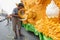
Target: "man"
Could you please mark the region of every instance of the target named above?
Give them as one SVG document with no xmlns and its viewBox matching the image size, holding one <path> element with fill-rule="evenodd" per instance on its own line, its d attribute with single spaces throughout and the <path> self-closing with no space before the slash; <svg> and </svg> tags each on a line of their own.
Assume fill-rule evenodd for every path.
<svg viewBox="0 0 60 40">
<path fill-rule="evenodd" d="M 12 15 L 12 17 L 13 29 L 15 33 L 15 37 L 13 38 L 17 39 L 18 38 L 17 29 L 18 28 L 18 31 L 20 37 L 21 35 L 21 31 L 20 33 L 21 29 L 20 31 L 21 25 L 20 23 L 22 22 L 19 20 L 18 11 L 23 8 L 24 8 L 23 4 L 21 3 L 20 2 L 16 8 L 14 8 Z M 19 27 L 17 27 L 17 26 L 18 26 Z"/>
</svg>

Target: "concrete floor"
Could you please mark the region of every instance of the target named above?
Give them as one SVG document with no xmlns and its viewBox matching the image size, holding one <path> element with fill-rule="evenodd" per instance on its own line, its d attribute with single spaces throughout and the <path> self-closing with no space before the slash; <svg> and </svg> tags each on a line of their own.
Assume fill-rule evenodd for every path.
<svg viewBox="0 0 60 40">
<path fill-rule="evenodd" d="M 0 22 L 0 40 L 14 40 L 13 37 L 14 39 L 14 33 L 12 29 L 12 23 L 10 21 L 9 25 L 5 25 L 7 24 L 7 21 L 3 21 L 5 22 Z M 34 33 L 28 32 L 22 27 L 21 29 L 21 33 L 25 36 L 22 36 L 20 39 L 20 37 L 17 39 L 16 40 L 38 40 L 40 39 L 33 34 Z"/>
<path fill-rule="evenodd" d="M 21 38 L 23 38 L 23 40 L 39 40 L 39 38 L 38 37 L 34 35 L 35 34 L 31 32 L 27 32 L 24 28 L 21 28 L 22 31 L 20 32 L 25 36 Z"/>
</svg>

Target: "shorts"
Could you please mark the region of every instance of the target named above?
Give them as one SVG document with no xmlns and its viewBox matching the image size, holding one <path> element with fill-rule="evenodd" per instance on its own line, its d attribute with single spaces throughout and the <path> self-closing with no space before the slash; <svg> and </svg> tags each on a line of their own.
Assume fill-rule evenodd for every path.
<svg viewBox="0 0 60 40">
<path fill-rule="evenodd" d="M 20 22 L 19 18 L 17 18 L 13 17 L 12 20 L 13 29 L 15 32 L 18 28 L 19 31 L 21 28 L 21 20 Z"/>
</svg>

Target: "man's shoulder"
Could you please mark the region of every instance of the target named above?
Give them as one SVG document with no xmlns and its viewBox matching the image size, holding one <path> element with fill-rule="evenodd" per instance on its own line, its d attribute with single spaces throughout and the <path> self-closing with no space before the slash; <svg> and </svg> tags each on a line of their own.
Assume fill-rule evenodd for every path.
<svg viewBox="0 0 60 40">
<path fill-rule="evenodd" d="M 18 8 L 14 8 L 12 13 L 17 14 L 18 12 Z"/>
<path fill-rule="evenodd" d="M 14 10 L 18 10 L 18 8 L 14 8 Z"/>
</svg>

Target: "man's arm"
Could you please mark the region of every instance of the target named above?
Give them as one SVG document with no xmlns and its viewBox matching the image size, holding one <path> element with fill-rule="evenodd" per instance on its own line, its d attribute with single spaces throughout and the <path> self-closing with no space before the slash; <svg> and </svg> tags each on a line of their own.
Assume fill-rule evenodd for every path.
<svg viewBox="0 0 60 40">
<path fill-rule="evenodd" d="M 18 15 L 13 14 L 10 16 L 18 17 Z"/>
</svg>

